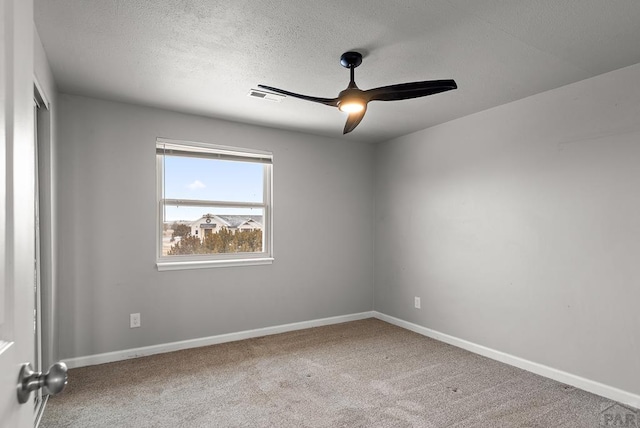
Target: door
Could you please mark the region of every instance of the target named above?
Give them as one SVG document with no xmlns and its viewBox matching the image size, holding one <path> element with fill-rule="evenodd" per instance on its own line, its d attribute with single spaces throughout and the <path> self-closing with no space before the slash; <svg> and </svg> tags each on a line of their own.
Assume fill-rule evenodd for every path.
<svg viewBox="0 0 640 428">
<path fill-rule="evenodd" d="M 20 405 L 17 399 L 17 385 L 21 364 L 32 360 L 34 353 L 33 324 L 34 298 L 34 260 L 35 242 L 34 205 L 35 191 L 33 109 L 33 0 L 0 0 L 0 172 L 0 269 L 0 427 L 33 428 L 34 409 L 32 404 Z"/>
</svg>

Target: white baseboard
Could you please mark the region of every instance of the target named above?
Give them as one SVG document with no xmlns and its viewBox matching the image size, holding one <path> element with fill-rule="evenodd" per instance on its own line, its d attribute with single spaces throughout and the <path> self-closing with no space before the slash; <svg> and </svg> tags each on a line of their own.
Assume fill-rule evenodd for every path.
<svg viewBox="0 0 640 428">
<path fill-rule="evenodd" d="M 409 322 L 375 311 L 373 316 L 381 320 L 434 339 L 469 351 L 525 370 L 595 394 L 640 409 L 640 395 L 632 393 L 569 373 L 480 345 L 461 339 Z"/>
<path fill-rule="evenodd" d="M 578 388 L 621 403 L 640 408 L 640 396 L 623 390 L 556 369 L 461 339 L 397 318 L 375 311 L 359 313 L 306 321 L 207 337 L 105 353 L 73 358 L 63 360 L 69 368 L 75 368 L 112 362 L 169 352 L 223 343 L 311 328 L 359 320 L 373 317 L 417 333 L 469 351 L 528 371 Z"/>
<path fill-rule="evenodd" d="M 107 363 L 175 351 L 253 338 L 310 328 L 342 323 L 374 317 L 374 311 L 332 317 L 262 328 L 201 338 L 143 347 L 73 358 L 63 360 L 69 368 L 75 368 Z"/>
</svg>

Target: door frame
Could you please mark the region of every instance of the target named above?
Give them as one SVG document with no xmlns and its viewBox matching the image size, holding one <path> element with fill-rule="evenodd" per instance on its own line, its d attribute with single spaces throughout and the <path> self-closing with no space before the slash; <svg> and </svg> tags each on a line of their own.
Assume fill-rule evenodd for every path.
<svg viewBox="0 0 640 428">
<path fill-rule="evenodd" d="M 41 289 L 42 351 L 42 363 L 44 370 L 58 360 L 55 332 L 55 300 L 56 296 L 55 265 L 55 245 L 56 241 L 54 232 L 55 208 L 54 196 L 55 192 L 55 181 L 53 159 L 53 137 L 54 133 L 53 122 L 53 107 L 50 98 L 39 82 L 38 78 L 34 75 L 34 92 L 39 98 L 40 107 L 38 111 L 37 124 L 38 122 L 36 156 L 38 161 L 36 173 L 41 184 L 38 186 L 40 231 L 40 275 L 42 285 Z"/>
<path fill-rule="evenodd" d="M 53 363 L 51 326 L 53 322 L 51 319 L 53 302 L 49 297 L 53 295 L 52 266 L 52 229 L 51 212 L 52 202 L 50 198 L 52 194 L 51 165 L 50 161 L 51 135 L 51 105 L 36 76 L 34 75 L 34 150 L 35 197 L 34 201 L 35 223 L 35 302 L 35 353 L 32 365 L 35 371 L 46 372 L 48 367 Z M 35 406 L 34 427 L 38 426 L 42 417 L 49 397 L 45 387 L 33 392 Z"/>
</svg>

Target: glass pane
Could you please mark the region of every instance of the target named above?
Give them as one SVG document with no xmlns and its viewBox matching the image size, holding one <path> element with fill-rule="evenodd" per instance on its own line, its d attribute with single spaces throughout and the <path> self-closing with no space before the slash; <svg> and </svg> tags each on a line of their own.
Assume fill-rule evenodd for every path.
<svg viewBox="0 0 640 428">
<path fill-rule="evenodd" d="M 174 156 L 164 156 L 165 194 L 164 199 L 181 199 L 244 202 L 263 202 L 263 179 L 264 165 L 260 163 L 231 161 Z"/>
<path fill-rule="evenodd" d="M 210 254 L 235 253 L 251 253 L 263 251 L 264 233 L 264 210 L 260 208 L 184 207 L 166 206 L 163 227 L 162 256 Z"/>
</svg>

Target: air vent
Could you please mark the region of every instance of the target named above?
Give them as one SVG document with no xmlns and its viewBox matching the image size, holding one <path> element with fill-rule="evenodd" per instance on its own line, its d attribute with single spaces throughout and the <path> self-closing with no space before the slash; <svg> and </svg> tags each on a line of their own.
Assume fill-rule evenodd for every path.
<svg viewBox="0 0 640 428">
<path fill-rule="evenodd" d="M 277 94 L 256 89 L 251 89 L 249 93 L 248 92 L 248 96 L 262 99 L 275 102 L 280 102 L 286 97 L 283 95 Z"/>
</svg>

